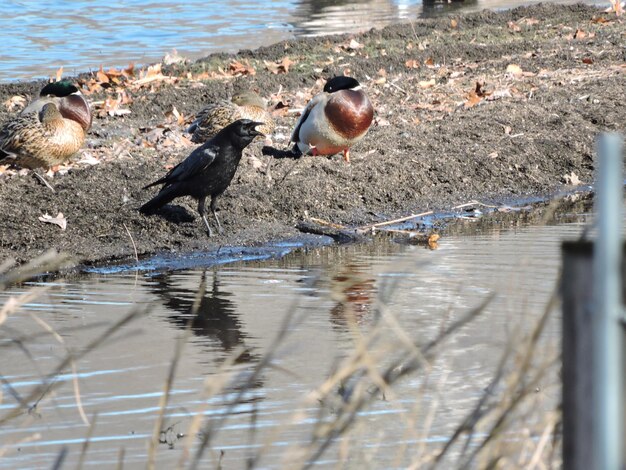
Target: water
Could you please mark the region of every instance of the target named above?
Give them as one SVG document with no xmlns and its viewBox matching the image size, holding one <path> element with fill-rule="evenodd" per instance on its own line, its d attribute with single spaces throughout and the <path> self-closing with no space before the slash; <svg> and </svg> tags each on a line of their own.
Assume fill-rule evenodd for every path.
<svg viewBox="0 0 626 470">
<path fill-rule="evenodd" d="M 423 344 L 437 335 L 441 328 L 495 292 L 497 296 L 482 315 L 456 335 L 433 363 L 429 373 L 414 373 L 394 388 L 394 396 L 377 398 L 361 414 L 360 424 L 353 430 L 351 445 L 358 445 L 360 458 L 371 459 L 370 468 L 406 467 L 422 444 L 428 449 L 442 444 L 483 393 L 506 344 L 531 328 L 554 288 L 560 262 L 559 241 L 578 237 L 588 217 L 573 213 L 570 224 L 497 228 L 471 235 L 444 237 L 436 250 L 381 240 L 373 244 L 339 247 L 320 247 L 267 261 L 239 262 L 206 270 L 196 269 L 157 274 L 153 271 L 90 275 L 73 280 L 29 285 L 3 294 L 4 299 L 38 285 L 49 289 L 3 324 L 1 374 L 13 389 L 4 386 L 0 417 L 15 407 L 17 396 L 24 397 L 70 351 L 78 351 L 134 308 L 149 310 L 139 319 L 123 327 L 111 339 L 75 364 L 82 405 L 89 419 L 97 415 L 87 459 L 87 468 L 114 467 L 122 447 L 127 468 L 144 464 L 165 381 L 178 339 L 182 336 L 191 317 L 188 312 L 205 277 L 207 290 L 201 301 L 175 377 L 163 429 L 171 428 L 162 437 L 175 447 L 159 446 L 159 468 L 175 468 L 185 441 L 176 439 L 176 433 L 187 433 L 196 413 L 218 420 L 259 362 L 273 346 L 286 314 L 294 311 L 297 318 L 274 354 L 273 367 L 263 369 L 245 390 L 204 457 L 213 469 L 222 450 L 224 468 L 244 468 L 246 459 L 267 444 L 261 464 L 262 468 L 280 468 L 293 449 L 309 440 L 319 403 L 304 399 L 330 376 L 337 362 L 352 352 L 360 334 L 366 335 L 374 327 L 377 301 L 384 300 L 407 336 Z M 67 368 L 53 392 L 42 399 L 35 412 L 0 426 L 0 468 L 49 468 L 63 446 L 68 446 L 67 468 L 75 466 L 89 428 L 81 420 L 73 388 L 71 368 Z M 223 390 L 207 400 L 203 398 L 203 381 L 216 376 L 222 364 L 236 353 L 241 354 L 230 369 L 236 376 Z M 553 406 L 559 397 L 554 374 L 540 382 L 542 406 Z M 547 337 L 555 340 L 559 333 L 557 315 L 548 323 Z M 341 457 L 335 446 L 320 459 L 329 465 Z M 400 347 L 392 328 L 385 327 L 386 335 Z M 22 347 L 5 339 L 23 336 Z M 55 339 L 45 325 L 61 335 Z"/>
<path fill-rule="evenodd" d="M 76 0 L 62 2 L 57 0 L 4 0 L 0 5 L 0 28 L 3 44 L 0 54 L 0 82 L 53 76 L 61 65 L 68 76 L 105 66 L 126 66 L 130 62 L 141 64 L 156 62 L 174 48 L 187 57 L 196 58 L 218 51 L 234 52 L 244 48 L 253 48 L 300 36 L 362 31 L 396 22 L 457 10 L 469 11 L 485 8 L 508 8 L 521 4 L 538 3 L 534 0 L 466 0 L 461 3 L 436 2 L 423 6 L 421 0 L 363 0 L 359 1 L 325 0 L 220 0 L 208 2 L 201 0 L 174 2 L 167 0 Z M 596 0 L 589 3 L 603 3 Z"/>
</svg>

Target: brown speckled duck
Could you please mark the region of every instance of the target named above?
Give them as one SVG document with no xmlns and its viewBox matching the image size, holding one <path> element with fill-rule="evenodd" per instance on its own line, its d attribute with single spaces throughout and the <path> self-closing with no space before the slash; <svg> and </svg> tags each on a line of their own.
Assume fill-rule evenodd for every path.
<svg viewBox="0 0 626 470">
<path fill-rule="evenodd" d="M 91 126 L 92 117 L 89 105 L 76 86 L 67 80 L 47 84 L 40 92 L 40 97 L 31 103 L 17 116 L 6 122 L 0 130 L 0 158 L 12 159 L 20 166 L 31 168 L 43 167 L 48 168 L 65 162 L 80 149 L 84 142 L 86 133 Z"/>
<path fill-rule="evenodd" d="M 356 79 L 338 75 L 327 82 L 322 92 L 313 97 L 304 110 L 291 136 L 291 140 L 300 152 L 311 155 L 333 155 L 342 151 L 345 162 L 349 162 L 349 149 L 365 136 L 373 120 L 374 110 L 367 96 Z"/>
<path fill-rule="evenodd" d="M 253 92 L 247 91 L 234 95 L 231 101 L 223 100 L 217 102 L 209 105 L 197 114 L 195 120 L 186 131 L 192 135 L 191 141 L 198 143 L 203 143 L 216 135 L 221 129 L 234 122 L 241 119 L 247 119 L 258 122 L 265 123 L 257 129 L 264 134 L 269 136 L 273 131 L 275 127 L 274 121 L 269 113 L 266 109 L 266 105 L 263 99 L 257 94 Z"/>
</svg>

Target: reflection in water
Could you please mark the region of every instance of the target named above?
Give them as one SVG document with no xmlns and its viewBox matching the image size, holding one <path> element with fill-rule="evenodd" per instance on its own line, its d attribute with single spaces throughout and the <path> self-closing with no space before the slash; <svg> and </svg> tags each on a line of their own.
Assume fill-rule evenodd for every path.
<svg viewBox="0 0 626 470">
<path fill-rule="evenodd" d="M 335 0 L 300 0 L 298 7 L 298 15 L 301 19 L 296 23 L 302 35 L 315 36 L 333 34 L 342 34 L 348 32 L 366 31 L 374 27 L 382 27 L 396 21 L 404 20 L 414 17 L 417 9 L 415 1 L 369 0 L 356 1 L 352 0 L 347 1 Z"/>
<path fill-rule="evenodd" d="M 350 322 L 361 323 L 372 312 L 376 295 L 375 280 L 372 273 L 368 273 L 368 266 L 364 263 L 352 262 L 342 266 L 337 274 L 333 275 L 330 281 L 331 298 L 337 302 L 335 306 L 331 309 L 331 321 L 338 325 L 345 325 Z"/>
<path fill-rule="evenodd" d="M 431 17 L 478 5 L 478 0 L 425 0 L 421 2 L 414 0 L 300 0 L 298 7 L 298 15 L 301 19 L 296 22 L 301 34 L 308 36 L 316 36 L 332 34 L 342 34 L 348 32 L 359 32 L 366 31 L 372 28 L 380 28 L 393 23 L 407 21 L 419 17 Z"/>
<path fill-rule="evenodd" d="M 153 292 L 163 299 L 163 305 L 175 313 L 168 316 L 168 320 L 182 329 L 189 327 L 194 334 L 201 337 L 206 337 L 218 345 L 220 349 L 227 353 L 232 352 L 237 346 L 245 346 L 246 335 L 242 330 L 242 326 L 233 301 L 228 298 L 233 294 L 220 290 L 218 273 L 213 272 L 211 285 L 207 287 L 207 270 L 202 273 L 197 289 L 185 288 L 175 285 L 172 279 L 175 273 L 168 272 L 152 279 L 157 282 L 151 286 Z M 247 348 L 236 360 L 237 363 L 249 363 L 254 362 L 259 358 Z M 199 292 L 205 293 L 197 300 Z M 199 300 L 198 305 L 193 304 Z"/>
</svg>

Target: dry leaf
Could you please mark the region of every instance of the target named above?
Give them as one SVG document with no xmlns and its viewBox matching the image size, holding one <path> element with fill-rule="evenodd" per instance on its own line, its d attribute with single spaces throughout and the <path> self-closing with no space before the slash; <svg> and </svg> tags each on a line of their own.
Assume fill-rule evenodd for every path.
<svg viewBox="0 0 626 470">
<path fill-rule="evenodd" d="M 532 26 L 540 23 L 540 21 L 538 19 L 530 17 L 531 18 L 523 18 L 518 21 L 519 24 L 524 24 L 530 26 Z"/>
<path fill-rule="evenodd" d="M 411 68 L 416 69 L 420 67 L 420 64 L 418 60 L 414 59 L 409 59 L 405 62 L 405 66 L 408 68 Z"/>
<path fill-rule="evenodd" d="M 578 176 L 572 171 L 569 175 L 567 174 L 563 176 L 564 183 L 569 185 L 576 186 L 581 184 L 581 182 Z"/>
<path fill-rule="evenodd" d="M 607 12 L 614 12 L 618 17 L 622 15 L 624 12 L 625 2 L 620 2 L 620 0 L 609 0 L 611 4 L 611 6 L 604 11 Z"/>
<path fill-rule="evenodd" d="M 234 76 L 251 75 L 255 75 L 256 73 L 255 69 L 248 63 L 244 64 L 238 61 L 234 61 L 229 64 L 229 69 L 230 74 Z"/>
<path fill-rule="evenodd" d="M 162 61 L 165 65 L 182 64 L 186 63 L 187 59 L 179 54 L 177 50 L 174 47 L 170 53 L 166 53 Z"/>
<path fill-rule="evenodd" d="M 103 102 L 97 103 L 99 104 L 94 103 L 94 106 L 98 105 L 101 106 L 101 112 L 98 114 L 103 117 L 107 115 L 112 116 L 110 117 L 124 115 L 132 113 L 129 109 L 120 107 L 133 101 L 129 96 L 128 96 L 126 92 L 120 92 L 117 99 L 108 98 Z"/>
<path fill-rule="evenodd" d="M 582 59 L 582 62 L 586 64 L 593 64 L 593 60 L 591 58 L 587 57 Z"/>
<path fill-rule="evenodd" d="M 455 19 L 451 19 L 450 24 L 451 28 L 453 29 L 457 28 L 458 24 L 457 20 Z"/>
<path fill-rule="evenodd" d="M 54 224 L 58 226 L 63 230 L 65 230 L 67 226 L 67 221 L 64 216 L 60 211 L 55 218 L 46 213 L 38 218 L 38 220 L 47 223 Z"/>
<path fill-rule="evenodd" d="M 350 50 L 355 50 L 360 49 L 364 47 L 364 45 L 356 41 L 355 39 L 351 39 L 349 43 L 348 44 L 343 46 L 345 49 Z"/>
<path fill-rule="evenodd" d="M 179 112 L 175 106 L 172 106 L 172 110 L 165 113 L 165 115 L 168 119 L 172 120 L 172 118 L 180 125 L 184 124 L 185 120 L 185 119 L 184 115 Z"/>
<path fill-rule="evenodd" d="M 435 86 L 436 85 L 436 81 L 434 78 L 427 81 L 421 81 L 419 82 L 419 86 L 422 88 L 430 88 Z"/>
<path fill-rule="evenodd" d="M 275 63 L 268 61 L 264 61 L 267 70 L 274 74 L 284 74 L 288 73 L 290 65 L 296 64 L 289 57 L 285 57 L 280 61 Z"/>
<path fill-rule="evenodd" d="M 475 89 L 469 92 L 467 96 L 467 100 L 464 104 L 465 108 L 470 108 L 476 105 L 481 102 L 483 98 L 490 96 L 493 92 L 488 92 L 483 89 L 484 84 L 480 82 L 476 82 Z"/>
<path fill-rule="evenodd" d="M 522 77 L 523 71 L 519 65 L 515 64 L 509 64 L 506 70 L 506 74 L 510 75 L 516 78 Z"/>
<path fill-rule="evenodd" d="M 376 125 L 381 127 L 390 125 L 390 122 L 386 119 L 382 117 L 376 117 L 375 120 Z"/>
<path fill-rule="evenodd" d="M 12 112 L 16 110 L 21 109 L 25 107 L 27 103 L 27 101 L 25 97 L 19 95 L 15 95 L 5 101 L 4 105 L 7 111 Z"/>
<path fill-rule="evenodd" d="M 432 57 L 430 57 L 424 61 L 424 65 L 427 67 L 432 68 L 436 65 L 434 65 L 434 61 Z"/>
<path fill-rule="evenodd" d="M 584 31 L 580 29 L 577 29 L 574 34 L 573 37 L 575 39 L 581 40 L 587 37 L 587 33 Z"/>
<path fill-rule="evenodd" d="M 100 68 L 96 74 L 96 76 L 97 80 L 101 83 L 107 83 L 109 82 L 109 78 L 108 77 L 104 72 L 101 64 L 100 67 Z"/>
<path fill-rule="evenodd" d="M 521 27 L 516 23 L 513 21 L 509 21 L 508 24 L 508 28 L 513 31 L 515 32 L 519 32 L 521 31 Z"/>
</svg>

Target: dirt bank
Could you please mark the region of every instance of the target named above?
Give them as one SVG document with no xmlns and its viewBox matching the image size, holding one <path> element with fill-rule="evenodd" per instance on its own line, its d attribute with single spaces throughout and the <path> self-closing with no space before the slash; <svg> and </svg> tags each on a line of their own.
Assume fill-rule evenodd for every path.
<svg viewBox="0 0 626 470">
<path fill-rule="evenodd" d="M 194 63 L 180 62 L 147 70 L 107 71 L 79 77 L 97 115 L 85 149 L 71 166 L 46 177 L 54 192 L 29 173 L 0 166 L 0 259 L 11 256 L 24 261 L 54 246 L 88 263 L 134 256 L 133 242 L 139 254 L 216 248 L 221 245 L 252 245 L 295 235 L 295 223 L 310 216 L 351 226 L 418 211 L 444 209 L 477 198 L 484 202 L 550 193 L 563 185 L 592 180 L 594 137 L 603 130 L 624 131 L 626 119 L 626 37 L 623 23 L 593 7 L 548 4 L 500 13 L 487 12 L 398 25 L 356 36 L 328 37 L 290 41 L 234 56 L 215 55 Z M 261 154 L 262 141 L 250 148 L 229 190 L 218 203 L 226 234 L 208 240 L 192 200 L 180 200 L 161 216 L 143 216 L 135 209 L 155 192 L 141 188 L 158 177 L 193 149 L 182 131 L 201 105 L 240 89 L 256 89 L 268 99 L 278 122 L 272 145 L 282 149 L 298 116 L 296 110 L 323 86 L 322 79 L 341 72 L 356 76 L 365 85 L 377 111 L 376 122 L 363 142 L 354 148 L 350 166 L 338 158 L 273 159 L 270 175 L 265 170 L 270 158 Z M 35 96 L 43 83 L 0 84 L 0 104 L 17 95 Z M 45 213 L 55 216 L 60 211 L 68 221 L 66 231 L 38 219 Z M 7 106 L 0 106 L 0 122 L 10 116 Z"/>
</svg>

